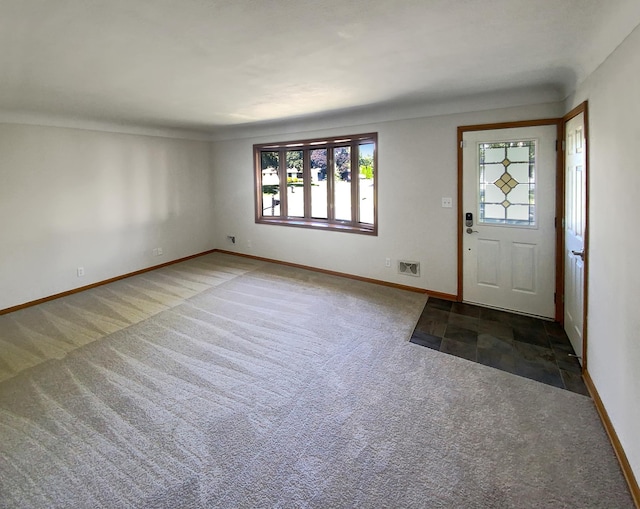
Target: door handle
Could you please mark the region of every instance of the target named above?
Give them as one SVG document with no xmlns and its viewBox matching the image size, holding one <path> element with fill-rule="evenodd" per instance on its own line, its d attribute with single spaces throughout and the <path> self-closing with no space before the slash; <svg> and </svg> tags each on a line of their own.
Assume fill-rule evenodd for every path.
<svg viewBox="0 0 640 509">
<path fill-rule="evenodd" d="M 584 251 L 572 251 L 572 254 L 576 256 L 579 256 L 583 261 L 584 259 Z"/>
<path fill-rule="evenodd" d="M 467 234 L 478 233 L 478 231 L 474 230 L 470 227 L 466 229 L 466 232 Z"/>
</svg>

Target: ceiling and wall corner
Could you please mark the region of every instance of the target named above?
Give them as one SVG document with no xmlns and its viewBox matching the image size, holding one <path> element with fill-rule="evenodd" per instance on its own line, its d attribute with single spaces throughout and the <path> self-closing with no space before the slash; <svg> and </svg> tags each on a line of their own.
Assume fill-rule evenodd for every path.
<svg viewBox="0 0 640 509">
<path fill-rule="evenodd" d="M 326 115 L 379 113 L 421 115 L 435 108 L 436 114 L 459 112 L 457 101 L 482 96 L 486 102 L 501 99 L 501 107 L 523 105 L 522 93 L 509 104 L 504 100 L 518 90 L 526 90 L 527 101 L 552 102 L 562 100 L 589 75 L 640 21 L 640 9 L 636 0 L 494 0 L 455 2 L 445 0 L 388 2 L 381 0 L 270 1 L 238 0 L 231 2 L 204 0 L 64 0 L 53 2 L 42 0 L 0 0 L 0 70 L 0 120 L 21 122 L 81 126 L 129 129 L 144 128 L 194 131 L 194 137 L 234 126 L 248 126 Z"/>
</svg>

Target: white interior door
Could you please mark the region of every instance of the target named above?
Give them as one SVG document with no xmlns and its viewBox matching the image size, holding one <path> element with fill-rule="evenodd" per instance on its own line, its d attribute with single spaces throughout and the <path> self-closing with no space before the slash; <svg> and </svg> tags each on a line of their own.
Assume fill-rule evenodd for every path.
<svg viewBox="0 0 640 509">
<path fill-rule="evenodd" d="M 586 149 L 584 130 L 584 114 L 580 113 L 565 123 L 565 214 L 564 245 L 565 283 L 564 322 L 565 330 L 581 363 L 583 354 L 584 290 L 584 260 L 586 217 Z"/>
<path fill-rule="evenodd" d="M 555 255 L 556 125 L 467 132 L 463 135 L 463 248 L 463 301 L 548 318 L 555 318 Z M 469 212 L 472 216 L 471 226 L 467 226 L 466 217 Z"/>
</svg>

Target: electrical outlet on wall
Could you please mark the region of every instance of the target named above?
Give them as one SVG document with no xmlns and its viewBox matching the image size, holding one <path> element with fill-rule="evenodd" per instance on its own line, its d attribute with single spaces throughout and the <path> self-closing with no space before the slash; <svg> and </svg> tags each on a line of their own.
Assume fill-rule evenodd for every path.
<svg viewBox="0 0 640 509">
<path fill-rule="evenodd" d="M 385 267 L 391 267 L 391 260 L 390 258 L 386 258 L 385 261 Z"/>
<path fill-rule="evenodd" d="M 157 247 L 157 255 L 159 256 L 163 255 L 163 250 L 160 246 L 158 249 Z"/>
<path fill-rule="evenodd" d="M 84 277 L 85 275 L 85 271 L 84 267 L 78 267 L 77 270 L 77 276 L 80 277 Z"/>
</svg>

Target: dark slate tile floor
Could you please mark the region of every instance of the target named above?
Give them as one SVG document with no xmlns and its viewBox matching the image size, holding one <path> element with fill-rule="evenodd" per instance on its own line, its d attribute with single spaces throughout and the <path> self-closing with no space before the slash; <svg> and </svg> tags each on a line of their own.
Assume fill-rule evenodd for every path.
<svg viewBox="0 0 640 509">
<path fill-rule="evenodd" d="M 529 317 L 467 304 L 448 301 L 430 297 L 417 324 L 410 341 L 413 343 L 463 358 L 544 383 L 584 395 L 589 395 L 581 375 L 581 368 L 569 340 L 560 324 Z"/>
</svg>

